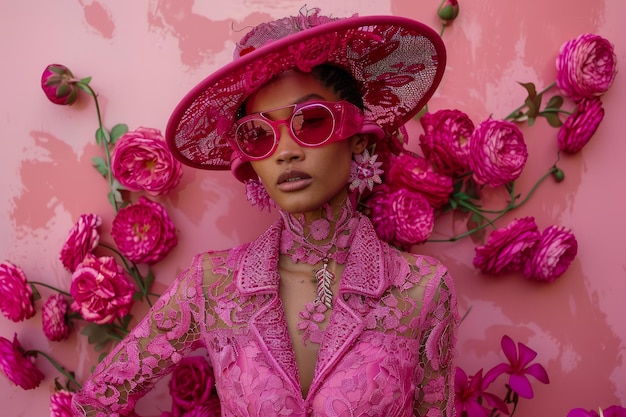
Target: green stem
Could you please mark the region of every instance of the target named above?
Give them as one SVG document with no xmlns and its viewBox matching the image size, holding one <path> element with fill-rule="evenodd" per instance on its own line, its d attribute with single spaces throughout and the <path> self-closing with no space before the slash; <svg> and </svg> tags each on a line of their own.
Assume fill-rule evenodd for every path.
<svg viewBox="0 0 626 417">
<path fill-rule="evenodd" d="M 51 289 L 69 297 L 71 297 L 71 294 L 69 293 L 52 286 L 45 283 L 34 281 L 29 281 L 31 280 L 27 281 L 31 284 L 38 285 Z"/>
<path fill-rule="evenodd" d="M 109 146 L 110 141 L 110 137 L 108 132 L 104 127 L 102 119 L 101 112 L 98 99 L 95 91 L 88 83 L 78 82 L 88 90 L 94 99 L 97 115 L 99 129 L 102 133 L 103 137 L 103 141 L 102 145 L 104 149 L 106 158 L 106 165 L 108 170 L 107 179 L 111 193 L 114 193 L 113 180 L 113 176 L 111 170 L 111 158 Z M 111 199 L 116 215 L 118 213 L 119 209 L 116 198 Z"/>
<path fill-rule="evenodd" d="M 36 356 L 40 354 L 46 358 L 58 371 L 66 377 L 80 389 L 82 388 L 82 385 L 76 380 L 72 374 L 68 372 L 51 357 L 47 354 L 39 350 L 29 350 L 25 352 L 28 355 L 32 355 Z"/>
<path fill-rule="evenodd" d="M 514 110 L 502 120 L 507 120 L 516 118 L 519 111 L 526 107 L 525 103 Z M 538 93 L 536 94 L 539 95 L 543 94 L 546 92 L 556 85 L 556 82 L 553 82 Z"/>
</svg>

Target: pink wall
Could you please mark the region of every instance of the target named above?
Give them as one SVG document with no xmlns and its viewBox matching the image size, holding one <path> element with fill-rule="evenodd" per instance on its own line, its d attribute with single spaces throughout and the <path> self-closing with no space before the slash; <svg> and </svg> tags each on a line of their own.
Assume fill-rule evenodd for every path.
<svg viewBox="0 0 626 417">
<path fill-rule="evenodd" d="M 248 25 L 296 12 L 303 2 L 287 0 L 242 0 L 215 2 L 184 0 L 115 1 L 63 0 L 4 3 L 0 17 L 0 38 L 2 94 L 0 117 L 4 147 L 0 155 L 0 240 L 0 260 L 9 260 L 22 267 L 30 279 L 69 289 L 69 277 L 58 260 L 59 251 L 79 214 L 97 212 L 108 226 L 113 212 L 106 199 L 106 184 L 90 166 L 91 157 L 101 154 L 93 139 L 96 123 L 93 103 L 84 97 L 71 108 L 49 104 L 39 86 L 40 74 L 48 63 L 61 63 L 71 68 L 77 76 L 93 76 L 92 86 L 100 92 L 106 126 L 126 122 L 132 130 L 142 125 L 164 130 L 168 115 L 182 95 L 204 76 L 230 60 L 233 42 Z M 626 152 L 622 112 L 626 107 L 625 81 L 619 73 L 611 90 L 604 97 L 605 119 L 591 142 L 580 154 L 560 158 L 567 179 L 560 185 L 548 180 L 514 217 L 533 215 L 541 229 L 556 223 L 572 228 L 579 242 L 579 253 L 568 272 L 551 285 L 531 283 L 514 274 L 499 278 L 483 276 L 472 267 L 473 245 L 469 239 L 452 244 L 433 243 L 416 249 L 438 256 L 455 275 L 462 313 L 472 308 L 460 331 L 460 364 L 469 374 L 503 361 L 498 342 L 504 333 L 536 350 L 552 381 L 548 386 L 533 381 L 535 399 L 521 402 L 518 417 L 563 416 L 573 407 L 596 408 L 616 404 L 626 405 L 626 328 L 623 303 L 626 292 L 626 264 L 623 240 L 626 230 L 623 209 L 624 156 Z M 449 50 L 448 71 L 430 109 L 460 108 L 478 122 L 490 116 L 503 117 L 524 101 L 524 91 L 515 82 L 533 82 L 540 88 L 555 80 L 554 60 L 562 43 L 586 31 L 601 35 L 614 42 L 619 63 L 625 63 L 624 0 L 528 0 L 521 2 L 482 0 L 461 0 L 461 17 L 443 34 Z M 181 186 L 161 202 L 167 207 L 179 231 L 180 243 L 164 262 L 158 263 L 156 292 L 160 292 L 187 265 L 193 252 L 227 247 L 252 239 L 275 215 L 260 214 L 245 201 L 242 187 L 226 173 L 199 172 L 186 168 Z M 0 318 L 0 336 L 10 338 L 16 330 L 25 346 L 50 352 L 83 380 L 96 359 L 82 336 L 62 343 L 47 342 L 41 331 L 40 314 L 18 325 Z M 384 1 L 320 0 L 321 9 L 339 16 L 355 13 L 405 15 L 438 27 L 435 11 L 439 1 L 391 0 Z M 0 403 L 6 416 L 46 416 L 56 371 L 41 357 L 36 361 L 48 378 L 37 390 L 25 392 L 0 375 Z M 557 132 L 542 121 L 532 128 L 523 128 L 531 156 L 519 184 L 524 193 L 555 160 Z M 153 417 L 169 407 L 164 383 L 141 404 L 142 414 Z M 449 219 L 441 218 L 436 230 L 446 233 Z M 414 146 L 421 127 L 411 124 Z"/>
</svg>

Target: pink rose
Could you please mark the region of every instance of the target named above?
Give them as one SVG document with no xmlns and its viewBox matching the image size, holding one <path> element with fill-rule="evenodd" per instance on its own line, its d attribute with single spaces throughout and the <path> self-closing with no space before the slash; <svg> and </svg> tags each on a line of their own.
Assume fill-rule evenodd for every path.
<svg viewBox="0 0 626 417">
<path fill-rule="evenodd" d="M 525 264 L 523 272 L 526 278 L 548 282 L 552 282 L 566 271 L 577 254 L 577 242 L 573 234 L 570 229 L 560 226 L 553 225 L 544 230 L 530 258 Z"/>
<path fill-rule="evenodd" d="M 494 188 L 513 181 L 519 177 L 526 163 L 528 156 L 527 148 L 522 133 L 516 125 L 510 122 L 499 120 L 487 119 L 481 123 L 473 133 L 470 142 L 470 156 L 469 163 L 475 180 L 478 184 L 487 185 Z"/>
<path fill-rule="evenodd" d="M 424 242 L 431 234 L 434 224 L 434 210 L 425 197 L 421 194 L 405 188 L 383 193 L 376 193 L 368 203 L 371 210 L 371 219 L 378 236 L 382 239 L 405 250 L 416 244 Z"/>
<path fill-rule="evenodd" d="M 173 413 L 175 417 L 179 416 L 197 407 L 207 405 L 213 391 L 215 384 L 212 370 L 206 358 L 201 356 L 191 356 L 182 359 L 173 372 L 169 387 L 173 403 Z"/>
<path fill-rule="evenodd" d="M 118 317 L 124 317 L 129 313 L 133 300 L 134 288 L 128 279 L 122 267 L 116 263 L 115 259 L 111 257 L 97 257 L 89 253 L 72 275 L 72 280 L 70 292 L 74 300 L 71 307 L 75 311 L 79 312 L 83 318 L 87 321 L 99 324 L 107 324 L 112 322 Z"/>
<path fill-rule="evenodd" d="M 571 153 L 575 153 L 581 150 L 591 138 L 596 131 L 604 116 L 604 111 L 601 100 L 598 97 L 593 99 L 581 99 L 578 104 L 576 111 L 566 119 L 565 123 L 561 127 L 558 133 L 558 146 L 561 151 Z"/>
<path fill-rule="evenodd" d="M 74 394 L 71 392 L 63 390 L 55 392 L 50 398 L 50 417 L 73 417 L 74 415 L 72 411 L 71 404 L 72 399 Z"/>
<path fill-rule="evenodd" d="M 153 264 L 164 258 L 177 243 L 177 239 L 174 226 L 163 206 L 144 197 L 140 197 L 137 203 L 121 208 L 113 221 L 111 234 L 120 252 L 132 262 Z"/>
<path fill-rule="evenodd" d="M 95 214 L 82 214 L 69 233 L 69 235 L 61 251 L 60 259 L 65 268 L 71 272 L 74 272 L 76 266 L 82 262 L 86 254 L 91 253 L 98 246 L 100 237 L 97 228 L 101 226 L 102 222 L 101 217 Z"/>
<path fill-rule="evenodd" d="M 419 119 L 425 133 L 420 136 L 420 147 L 425 156 L 431 163 L 437 172 L 451 176 L 469 171 L 469 140 L 474 130 L 474 125 L 468 115 L 458 110 L 440 110 L 434 113 L 426 113 Z"/>
<path fill-rule="evenodd" d="M 35 313 L 32 290 L 22 269 L 7 261 L 0 264 L 0 310 L 6 318 L 15 322 L 19 322 L 33 317 Z"/>
<path fill-rule="evenodd" d="M 42 308 L 42 324 L 44 333 L 49 340 L 54 341 L 61 341 L 66 340 L 69 336 L 70 330 L 67 319 L 68 304 L 62 294 L 56 294 L 49 297 Z"/>
<path fill-rule="evenodd" d="M 521 270 L 524 263 L 529 255 L 531 250 L 538 242 L 540 234 L 533 217 L 523 217 L 525 218 L 515 219 L 504 228 L 493 231 L 490 235 L 486 244 L 475 248 L 475 256 L 473 260 L 473 265 L 484 273 L 495 275 Z"/>
<path fill-rule="evenodd" d="M 140 127 L 134 131 L 128 132 L 121 137 L 116 143 L 111 156 L 111 169 L 114 177 L 125 187 L 133 191 L 146 191 L 153 195 L 158 195 L 167 193 L 178 185 L 182 176 L 182 164 L 174 158 L 169 150 L 160 130 Z"/>
<path fill-rule="evenodd" d="M 51 64 L 46 67 L 41 76 L 41 86 L 46 96 L 52 103 L 62 105 L 72 105 L 76 100 L 79 89 L 77 85 L 77 81 L 70 70 L 65 66 L 57 64 Z"/>
<path fill-rule="evenodd" d="M 393 190 L 401 188 L 408 188 L 423 195 L 434 208 L 439 208 L 448 203 L 450 194 L 453 190 L 453 181 L 451 177 L 434 172 L 426 159 L 405 154 L 393 159 L 389 175 L 389 187 Z"/>
<path fill-rule="evenodd" d="M 557 85 L 562 92 L 577 101 L 583 98 L 592 98 L 604 94 L 610 87 L 616 75 L 616 57 L 613 46 L 608 40 L 593 34 L 581 34 L 577 38 L 568 41 L 562 45 L 556 62 L 557 72 Z"/>
<path fill-rule="evenodd" d="M 26 352 L 18 341 L 17 334 L 14 334 L 14 338 L 13 343 L 4 337 L 0 337 L 0 367 L 11 382 L 20 387 L 26 390 L 33 389 L 39 386 L 45 375 L 33 364 L 34 360 L 34 356 Z"/>
</svg>

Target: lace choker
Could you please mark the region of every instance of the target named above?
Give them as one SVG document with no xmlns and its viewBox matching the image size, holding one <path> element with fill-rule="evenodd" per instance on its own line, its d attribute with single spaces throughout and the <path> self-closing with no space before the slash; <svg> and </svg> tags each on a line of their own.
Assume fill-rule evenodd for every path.
<svg viewBox="0 0 626 417">
<path fill-rule="evenodd" d="M 330 258 L 341 264 L 345 263 L 353 237 L 353 233 L 359 220 L 354 215 L 354 210 L 351 203 L 347 200 L 342 204 L 335 220 L 333 216 L 332 208 L 328 203 L 320 208 L 321 214 L 320 218 L 307 223 L 302 215 L 297 216 L 281 210 L 279 211 L 284 221 L 284 225 L 280 242 L 280 253 L 289 256 L 295 264 L 300 262 L 312 265 L 322 262 L 322 266 L 314 271 L 314 276 L 316 280 L 317 294 L 314 302 L 315 306 L 322 304 L 328 308 L 332 308 L 332 296 L 331 285 L 334 279 L 334 274 L 327 268 Z"/>
</svg>

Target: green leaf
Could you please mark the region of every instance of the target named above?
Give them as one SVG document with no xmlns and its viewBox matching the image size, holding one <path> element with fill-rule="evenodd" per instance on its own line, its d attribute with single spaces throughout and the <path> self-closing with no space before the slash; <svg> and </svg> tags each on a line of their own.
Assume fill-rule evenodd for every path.
<svg viewBox="0 0 626 417">
<path fill-rule="evenodd" d="M 95 136 L 96 142 L 98 145 L 102 145 L 102 143 L 105 143 L 106 134 L 102 128 L 98 128 L 95 133 Z"/>
<path fill-rule="evenodd" d="M 117 124 L 111 129 L 110 142 L 114 145 L 118 139 L 126 133 L 128 132 L 128 126 L 125 124 Z"/>
<path fill-rule="evenodd" d="M 551 97 L 546 106 L 546 108 L 555 109 L 560 109 L 564 101 L 562 97 L 558 95 L 554 95 L 556 96 Z"/>
<path fill-rule="evenodd" d="M 106 163 L 102 157 L 97 156 L 92 158 L 92 164 L 95 169 L 104 177 L 107 177 L 109 173 L 109 169 Z"/>
<path fill-rule="evenodd" d="M 518 82 L 521 86 L 525 88 L 528 94 L 528 99 L 529 97 L 532 101 L 537 95 L 535 85 L 532 83 L 520 83 Z"/>
<path fill-rule="evenodd" d="M 542 113 L 542 114 L 546 119 L 548 121 L 549 125 L 556 128 L 560 127 L 564 124 L 563 123 L 560 119 L 558 113 L 555 113 L 550 112 L 546 113 Z"/>
<path fill-rule="evenodd" d="M 32 301 L 34 302 L 41 299 L 42 297 L 40 293 L 34 284 L 30 284 L 30 285 L 32 292 Z"/>
<path fill-rule="evenodd" d="M 529 117 L 527 122 L 529 127 L 532 127 L 536 119 L 535 117 Z"/>
<path fill-rule="evenodd" d="M 92 79 L 92 77 L 90 76 L 88 77 L 82 78 L 82 79 L 78 81 L 86 85 L 90 83 Z"/>
<path fill-rule="evenodd" d="M 108 342 L 110 338 L 107 330 L 105 325 L 101 325 L 93 323 L 88 323 L 85 327 L 81 332 L 81 334 L 87 336 L 89 344 L 99 344 L 104 342 Z"/>
<path fill-rule="evenodd" d="M 79 88 L 88 94 L 92 96 L 93 96 L 91 89 L 85 84 L 79 81 L 76 84 L 78 87 Z"/>
<path fill-rule="evenodd" d="M 149 269 L 147 274 L 145 278 L 145 288 L 148 292 L 149 291 L 155 279 L 155 275 L 151 269 Z"/>
</svg>

